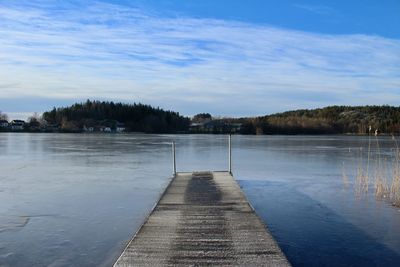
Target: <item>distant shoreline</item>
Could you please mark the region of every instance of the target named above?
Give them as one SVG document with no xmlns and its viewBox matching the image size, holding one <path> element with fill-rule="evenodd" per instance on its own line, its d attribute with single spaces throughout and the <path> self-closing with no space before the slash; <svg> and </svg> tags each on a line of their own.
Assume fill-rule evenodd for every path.
<svg viewBox="0 0 400 267">
<path fill-rule="evenodd" d="M 355 133 L 336 133 L 338 134 L 332 133 L 322 133 L 320 134 L 316 133 L 304 134 L 306 133 L 288 134 L 253 134 L 231 133 L 192 133 L 188 132 L 184 133 L 157 133 L 135 132 L 124 132 L 118 133 L 110 132 L 112 133 L 94 132 L 63 132 L 61 131 L 57 132 L 35 131 L 0 131 L 0 134 L 5 133 L 11 133 L 20 134 L 24 133 L 39 134 L 62 134 L 85 135 L 106 135 L 104 136 L 111 135 L 146 135 L 215 135 L 219 136 L 224 135 L 229 135 L 252 136 L 344 136 L 375 137 L 374 135 L 363 134 Z M 379 133 L 378 137 L 383 137 L 400 136 L 400 134 L 383 133 Z"/>
<path fill-rule="evenodd" d="M 208 113 L 200 113 L 192 117 L 185 117 L 174 111 L 168 111 L 139 103 L 129 104 L 87 100 L 86 102 L 78 103 L 68 107 L 54 108 L 50 111 L 44 112 L 42 116 L 33 116 L 26 121 L 16 120 L 10 122 L 0 117 L 0 131 L 49 132 L 76 133 L 109 133 L 136 132 L 160 134 L 233 134 L 256 135 L 346 135 L 365 136 L 378 134 L 383 135 L 400 135 L 400 107 L 390 106 L 330 106 L 322 108 L 296 110 L 256 117 L 231 118 L 225 117 L 215 117 Z"/>
</svg>

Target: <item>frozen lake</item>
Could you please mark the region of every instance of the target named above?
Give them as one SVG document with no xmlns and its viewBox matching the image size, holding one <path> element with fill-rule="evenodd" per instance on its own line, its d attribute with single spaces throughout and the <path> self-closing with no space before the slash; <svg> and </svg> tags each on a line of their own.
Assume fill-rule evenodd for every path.
<svg viewBox="0 0 400 267">
<path fill-rule="evenodd" d="M 137 134 L 113 135 L 0 133 L 0 266 L 110 266 L 142 222 L 167 184 L 172 175 L 171 142 L 176 141 L 178 171 L 208 170 L 227 170 L 227 137 L 220 135 L 141 135 Z M 353 186 L 355 173 L 357 169 L 359 148 L 368 146 L 368 137 L 332 136 L 233 136 L 233 171 L 245 193 L 278 242 L 293 266 L 395 266 L 400 263 L 400 210 L 385 201 L 378 201 L 372 196 L 355 197 Z M 390 161 L 393 154 L 394 142 L 388 137 L 379 137 L 379 153 Z M 349 186 L 345 186 L 342 178 L 344 169 L 349 179 Z M 377 147 L 372 146 L 372 155 L 378 153 Z"/>
</svg>

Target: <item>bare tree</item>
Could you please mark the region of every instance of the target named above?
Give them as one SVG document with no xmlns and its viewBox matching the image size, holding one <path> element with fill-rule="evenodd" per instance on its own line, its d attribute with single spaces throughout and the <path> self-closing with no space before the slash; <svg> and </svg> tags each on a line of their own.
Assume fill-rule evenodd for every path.
<svg viewBox="0 0 400 267">
<path fill-rule="evenodd" d="M 32 116 L 28 118 L 28 122 L 30 127 L 39 127 L 44 124 L 44 120 L 42 119 L 42 115 L 41 117 L 36 111 Z"/>
<path fill-rule="evenodd" d="M 7 120 L 8 122 L 8 115 L 4 113 L 3 114 L 1 110 L 0 112 L 0 120 Z"/>
</svg>

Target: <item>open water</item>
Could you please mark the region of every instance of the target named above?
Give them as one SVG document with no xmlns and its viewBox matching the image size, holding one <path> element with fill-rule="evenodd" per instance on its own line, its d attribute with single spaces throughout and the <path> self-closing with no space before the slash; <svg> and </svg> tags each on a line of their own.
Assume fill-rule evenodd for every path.
<svg viewBox="0 0 400 267">
<path fill-rule="evenodd" d="M 68 134 L 0 133 L 0 266 L 110 266 L 143 221 L 163 191 L 172 175 L 171 141 L 177 142 L 177 171 L 210 170 L 227 170 L 227 136 L 219 135 Z M 253 206 L 294 266 L 400 266 L 400 210 L 386 201 L 377 201 L 372 193 L 358 198 L 354 191 L 355 176 L 360 160 L 360 146 L 364 155 L 368 145 L 368 137 L 334 136 L 233 136 L 233 173 Z M 371 159 L 379 155 L 386 161 L 391 162 L 396 144 L 388 137 L 379 137 L 379 148 L 373 137 L 371 148 Z M 343 172 L 348 176 L 349 184 L 343 182 Z"/>
</svg>

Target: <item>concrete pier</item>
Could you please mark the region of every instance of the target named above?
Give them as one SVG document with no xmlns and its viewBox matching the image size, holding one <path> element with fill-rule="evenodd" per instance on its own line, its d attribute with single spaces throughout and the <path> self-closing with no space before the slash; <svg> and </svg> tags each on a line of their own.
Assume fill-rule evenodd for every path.
<svg viewBox="0 0 400 267">
<path fill-rule="evenodd" d="M 237 183 L 229 172 L 196 172 L 194 173 L 178 173 L 173 179 L 146 221 L 135 235 L 114 265 L 119 267 L 138 266 L 276 266 L 290 266 L 286 258 L 265 226 L 255 213 Z"/>
</svg>

